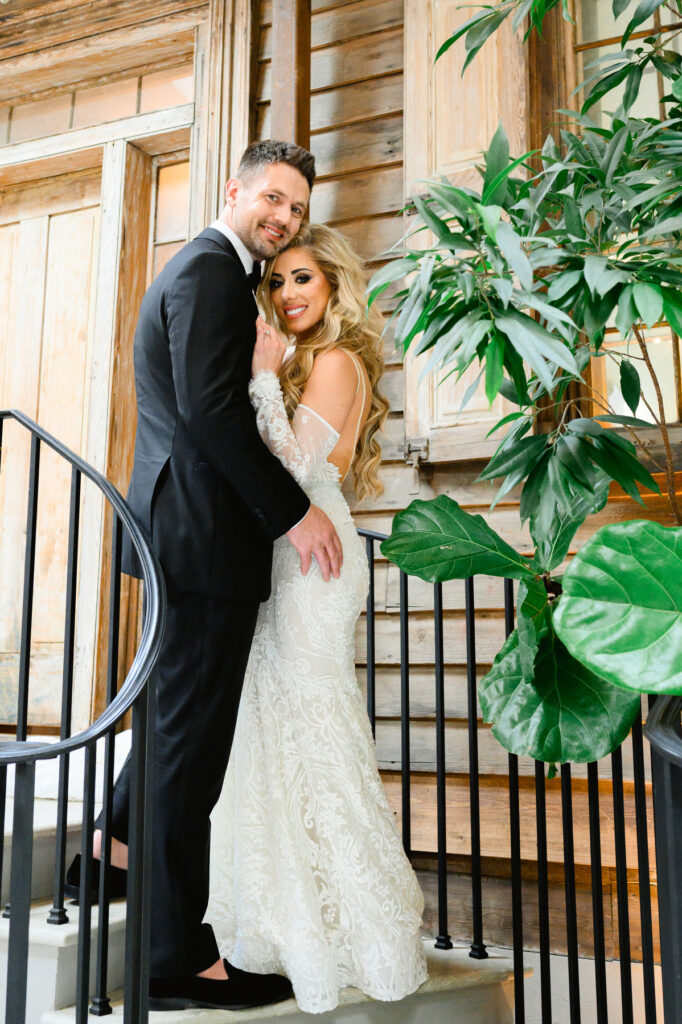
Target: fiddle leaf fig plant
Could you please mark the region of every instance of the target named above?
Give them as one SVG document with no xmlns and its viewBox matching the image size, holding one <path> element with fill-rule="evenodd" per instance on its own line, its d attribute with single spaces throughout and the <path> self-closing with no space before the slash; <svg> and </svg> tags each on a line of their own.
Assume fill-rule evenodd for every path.
<svg viewBox="0 0 682 1024">
<path fill-rule="evenodd" d="M 648 331 L 669 331 L 673 347 L 682 326 L 682 58 L 670 44 L 676 28 L 657 27 L 633 48 L 631 37 L 661 7 L 682 20 L 682 0 L 613 0 L 614 19 L 633 8 L 618 52 L 603 59 L 585 84 L 582 110 L 558 112 L 563 124 L 539 151 L 513 159 L 501 125 L 484 156 L 479 190 L 456 186 L 446 178 L 426 183 L 426 192 L 409 201 L 417 224 L 370 282 L 369 302 L 398 284 L 394 325 L 397 346 L 424 359 L 423 376 L 439 371 L 459 379 L 473 367 L 479 372 L 461 404 L 480 386 L 491 404 L 501 394 L 512 407 L 492 429 L 502 440 L 478 479 L 499 484 L 492 504 L 520 490 L 520 517 L 528 526 L 534 550 L 532 558 L 518 554 L 479 517 L 469 515 L 448 497 L 415 502 L 395 517 L 392 534 L 381 550 L 405 570 L 433 582 L 484 574 L 518 579 L 517 624 L 480 686 L 481 706 L 498 739 L 511 751 L 549 761 L 589 761 L 605 755 L 622 741 L 639 709 L 641 692 L 682 693 L 682 518 L 675 481 L 676 457 L 669 432 L 662 383 L 648 344 Z M 441 48 L 439 58 L 464 37 L 468 64 L 508 16 L 516 27 L 541 32 L 544 16 L 558 5 L 569 18 L 565 0 L 503 0 L 482 6 Z M 600 529 L 559 575 L 580 526 L 605 506 L 613 481 L 638 504 L 661 492 L 654 472 L 663 480 L 674 529 L 649 522 L 621 523 Z M 669 84 L 658 117 L 631 117 L 643 71 L 651 63 Z M 606 361 L 612 369 L 608 390 L 595 388 L 592 367 Z M 617 109 L 595 121 L 591 115 L 611 98 Z M 624 342 L 616 347 L 604 343 L 614 327 Z M 658 429 L 661 445 L 651 451 L 651 429 Z"/>
</svg>

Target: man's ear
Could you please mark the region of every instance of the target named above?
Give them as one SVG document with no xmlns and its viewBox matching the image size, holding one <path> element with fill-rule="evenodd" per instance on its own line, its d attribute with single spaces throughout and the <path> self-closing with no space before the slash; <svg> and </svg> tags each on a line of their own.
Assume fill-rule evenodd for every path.
<svg viewBox="0 0 682 1024">
<path fill-rule="evenodd" d="M 235 206 L 238 194 L 243 184 L 236 178 L 229 178 L 225 185 L 225 203 L 231 207 Z"/>
</svg>

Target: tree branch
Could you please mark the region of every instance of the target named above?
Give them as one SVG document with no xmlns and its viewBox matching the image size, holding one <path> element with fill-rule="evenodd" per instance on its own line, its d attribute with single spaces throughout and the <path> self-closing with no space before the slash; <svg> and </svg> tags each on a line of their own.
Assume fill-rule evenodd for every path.
<svg viewBox="0 0 682 1024">
<path fill-rule="evenodd" d="M 682 514 L 677 500 L 675 484 L 675 474 L 672 449 L 665 419 L 665 412 L 662 391 L 650 358 L 645 341 L 638 327 L 633 324 L 633 331 L 637 340 L 655 389 L 660 417 L 659 425 L 666 455 L 666 483 L 669 500 L 677 525 L 682 525 Z"/>
</svg>

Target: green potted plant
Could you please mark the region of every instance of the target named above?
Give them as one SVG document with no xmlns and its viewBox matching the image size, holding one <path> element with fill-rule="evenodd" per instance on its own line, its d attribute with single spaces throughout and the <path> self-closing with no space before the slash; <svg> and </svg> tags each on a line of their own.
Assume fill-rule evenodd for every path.
<svg viewBox="0 0 682 1024">
<path fill-rule="evenodd" d="M 474 364 L 480 368 L 474 387 L 483 387 L 490 403 L 500 392 L 516 407 L 494 426 L 507 431 L 480 479 L 501 481 L 494 502 L 521 485 L 520 514 L 529 527 L 535 550 L 531 558 L 518 554 L 478 516 L 470 515 L 445 496 L 413 503 L 396 517 L 381 551 L 403 569 L 432 582 L 485 574 L 518 579 L 517 625 L 479 686 L 482 713 L 505 748 L 551 763 L 596 760 L 614 750 L 627 735 L 645 693 L 682 694 L 682 516 L 675 489 L 675 457 L 666 422 L 661 383 L 647 347 L 645 332 L 665 319 L 675 333 L 682 333 L 682 59 L 661 30 L 627 48 L 631 34 L 660 7 L 682 18 L 681 0 L 612 0 L 614 18 L 634 6 L 618 51 L 602 61 L 585 86 L 586 97 L 580 112 L 563 111 L 559 140 L 549 135 L 541 152 L 511 160 L 506 135 L 500 126 L 486 153 L 480 191 L 457 187 L 445 179 L 428 183 L 426 194 L 411 200 L 419 225 L 370 282 L 369 302 L 403 278 L 394 319 L 397 346 L 429 355 L 424 373 L 445 368 L 459 377 Z M 558 575 L 578 527 L 605 504 L 612 480 L 643 505 L 642 488 L 661 493 L 650 470 L 663 474 L 673 528 L 640 519 L 602 527 Z M 539 31 L 545 14 L 560 3 L 568 18 L 566 0 L 505 0 L 482 8 L 440 48 L 439 58 L 464 35 L 469 62 L 507 16 Z M 671 86 L 662 101 L 665 118 L 631 117 L 644 69 L 652 62 Z M 618 363 L 619 405 L 591 386 L 588 369 L 595 358 Z M 596 103 L 612 98 L 618 87 L 617 110 L 599 124 L 589 116 Z M 608 324 L 615 324 L 628 347 L 618 353 L 603 347 Z M 648 450 L 640 432 L 654 423 L 661 434 L 660 456 Z M 418 248 L 408 243 L 426 227 L 433 241 Z M 651 382 L 651 402 L 641 386 L 644 374 Z M 636 415 L 643 401 L 649 419 Z"/>
</svg>

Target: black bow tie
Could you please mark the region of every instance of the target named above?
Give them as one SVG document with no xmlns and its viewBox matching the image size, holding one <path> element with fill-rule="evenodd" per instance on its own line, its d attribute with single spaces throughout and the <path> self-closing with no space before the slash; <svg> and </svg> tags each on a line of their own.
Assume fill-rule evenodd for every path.
<svg viewBox="0 0 682 1024">
<path fill-rule="evenodd" d="M 261 263 L 255 260 L 251 273 L 247 275 L 247 279 L 253 292 L 256 292 L 261 280 Z"/>
</svg>

